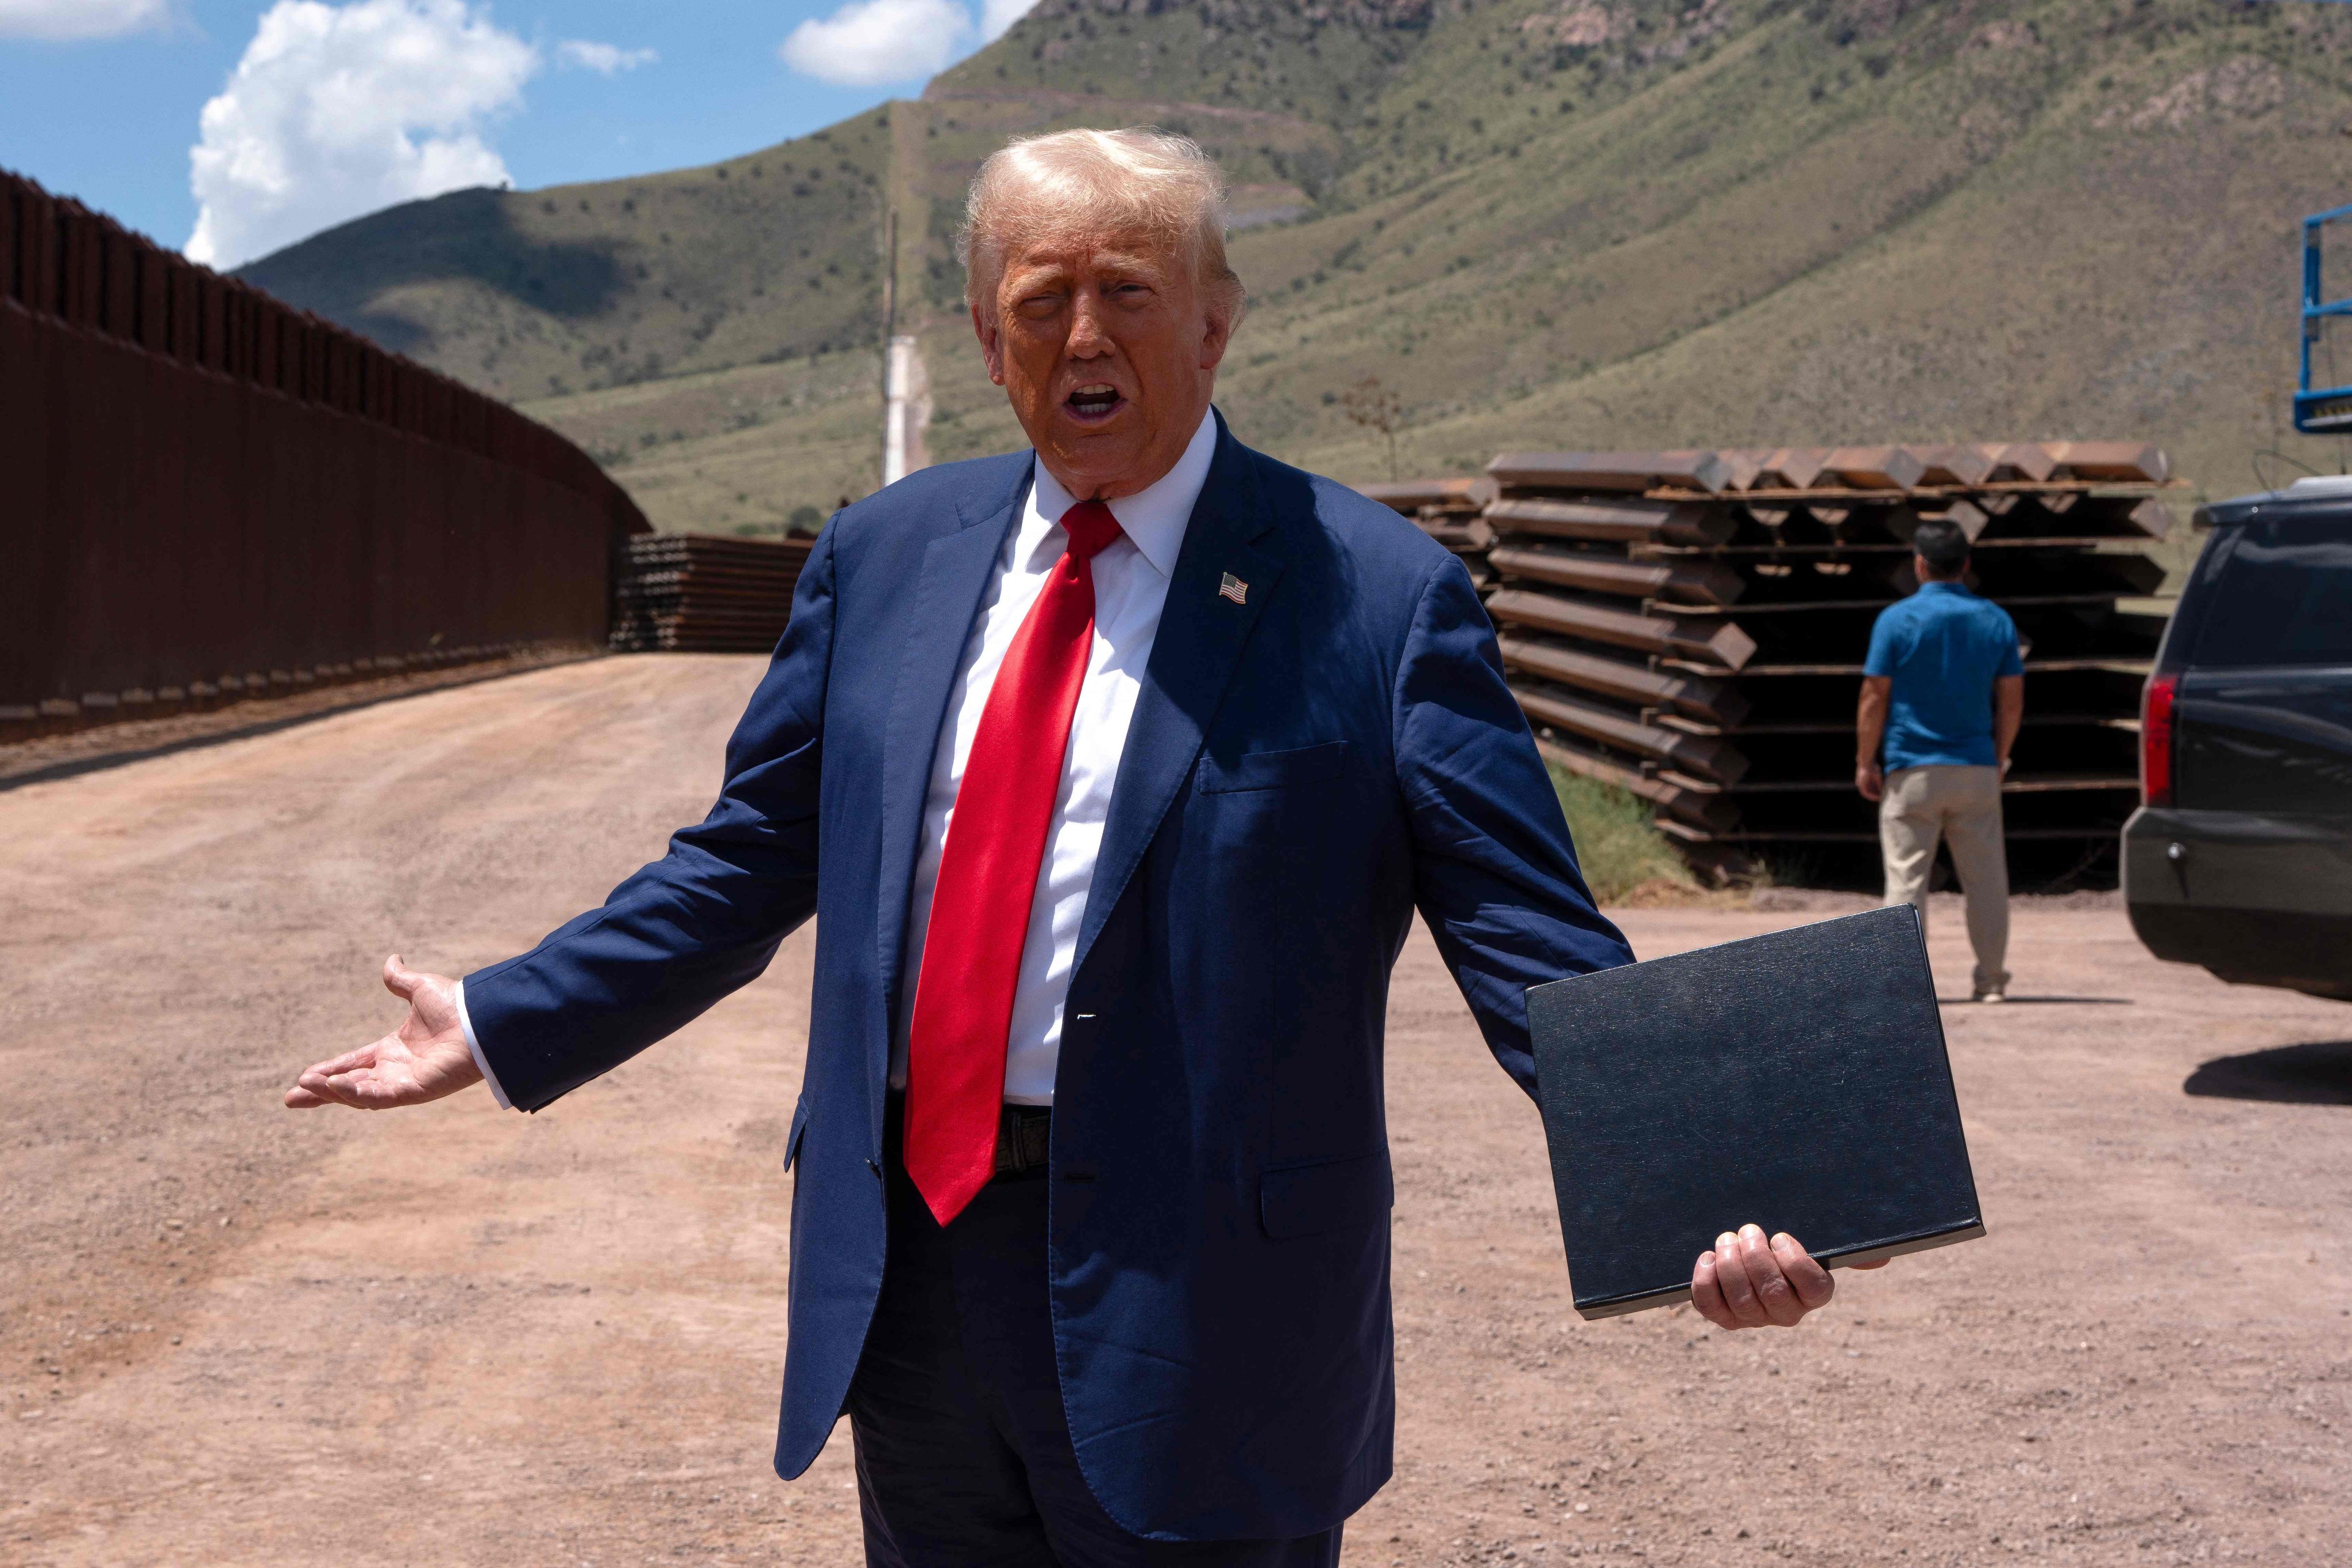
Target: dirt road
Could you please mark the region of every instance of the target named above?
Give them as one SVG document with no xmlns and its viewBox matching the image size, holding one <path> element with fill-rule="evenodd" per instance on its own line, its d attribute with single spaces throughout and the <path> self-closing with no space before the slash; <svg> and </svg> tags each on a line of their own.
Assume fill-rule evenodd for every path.
<svg viewBox="0 0 2352 1568">
<path fill-rule="evenodd" d="M 390 1117 L 280 1111 L 277 1096 L 302 1061 L 379 1032 L 394 1010 L 372 978 L 387 948 L 450 973 L 506 954 L 592 901 L 702 809 L 756 660 L 654 657 L 568 666 L 352 712 L 273 734 L 0 794 L 0 1563 L 855 1563 L 856 1522 L 845 1441 L 794 1486 L 769 1471 L 787 1266 L 782 1131 L 796 1090 L 811 949 L 804 932 L 763 979 L 661 1047 L 534 1119 L 498 1112 L 481 1093 Z M 1585 1326 L 1570 1311 L 1533 1110 L 1490 1064 L 1429 942 L 1417 937 L 1399 973 L 1390 1027 L 1402 1409 L 1398 1478 L 1349 1530 L 1350 1565 L 1622 1559 L 1837 1563 L 2344 1561 L 2352 1258 L 2339 1238 L 2352 1171 L 2352 1008 L 2221 984 L 2147 959 L 2110 900 L 2025 906 L 2018 916 L 2019 1003 L 1946 1011 L 1992 1237 L 1854 1278 L 1832 1308 L 1796 1332 L 1722 1336 L 1683 1310 Z M 1623 921 L 1644 957 L 1804 920 L 1852 901 L 1770 910 L 1630 911 Z M 1938 969 L 1961 977 L 1956 911 L 1937 911 Z"/>
</svg>

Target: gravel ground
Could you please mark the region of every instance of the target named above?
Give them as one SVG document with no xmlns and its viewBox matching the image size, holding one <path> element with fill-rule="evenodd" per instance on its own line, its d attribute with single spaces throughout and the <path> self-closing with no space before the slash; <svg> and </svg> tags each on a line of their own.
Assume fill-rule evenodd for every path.
<svg viewBox="0 0 2352 1568">
<path fill-rule="evenodd" d="M 368 679 L 345 679 L 233 703 L 215 710 L 178 712 L 157 718 L 133 719 L 0 744 L 0 789 L 74 776 L 156 756 L 271 732 L 336 712 L 602 655 L 602 647 L 550 644 L 464 663 Z"/>
<path fill-rule="evenodd" d="M 534 1119 L 498 1112 L 481 1093 L 392 1117 L 280 1111 L 277 1097 L 300 1063 L 376 1033 L 395 1012 L 373 978 L 386 949 L 450 973 L 506 954 L 593 900 L 708 804 L 721 744 L 759 660 L 644 656 L 547 668 L 0 794 L 0 1563 L 855 1563 L 856 1526 L 845 1441 L 789 1487 L 768 1470 L 787 1268 L 782 1131 L 796 1089 L 811 944 L 795 937 L 765 977 L 665 1046 Z M 1349 1529 L 1350 1567 L 1583 1559 L 1852 1563 L 2343 1562 L 2352 1266 L 2329 1236 L 2352 1194 L 2352 1009 L 2284 994 L 2231 988 L 2145 955 L 2111 897 L 2020 903 L 2012 1005 L 1946 1009 L 1990 1237 L 1843 1279 L 1839 1301 L 1797 1331 L 1722 1335 L 1683 1309 L 1585 1325 L 1571 1312 L 1534 1111 L 1490 1063 L 1430 943 L 1416 937 L 1400 966 L 1390 1018 L 1402 1411 L 1398 1477 Z M 1622 920 L 1643 957 L 1817 918 L 1859 901 L 1775 893 L 1767 908 L 1627 910 Z M 1957 909 L 1937 909 L 1931 942 L 1948 993 L 1966 990 Z"/>
</svg>

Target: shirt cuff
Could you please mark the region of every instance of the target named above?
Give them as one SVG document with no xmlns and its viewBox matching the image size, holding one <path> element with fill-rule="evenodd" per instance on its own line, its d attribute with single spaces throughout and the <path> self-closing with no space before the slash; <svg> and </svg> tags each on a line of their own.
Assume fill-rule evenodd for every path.
<svg viewBox="0 0 2352 1568">
<path fill-rule="evenodd" d="M 457 1007 L 463 1035 L 474 1062 L 490 1090 L 499 1108 L 508 1110 L 514 1109 L 479 1045 L 465 1000 L 465 983 L 461 978 L 456 984 Z"/>
</svg>

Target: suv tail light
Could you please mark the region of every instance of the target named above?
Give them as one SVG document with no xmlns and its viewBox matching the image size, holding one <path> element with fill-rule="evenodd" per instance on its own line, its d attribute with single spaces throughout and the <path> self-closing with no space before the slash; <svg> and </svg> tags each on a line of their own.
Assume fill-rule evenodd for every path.
<svg viewBox="0 0 2352 1568">
<path fill-rule="evenodd" d="M 2168 808 L 2174 802 L 2173 753 L 2173 716 L 2178 680 L 2176 674 L 2158 674 L 2152 677 L 2145 687 L 2141 716 L 2141 778 L 2145 805 Z"/>
</svg>

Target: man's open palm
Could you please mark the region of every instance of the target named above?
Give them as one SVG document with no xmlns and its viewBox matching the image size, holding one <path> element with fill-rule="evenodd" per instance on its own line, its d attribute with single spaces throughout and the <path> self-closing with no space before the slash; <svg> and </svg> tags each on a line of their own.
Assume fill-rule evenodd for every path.
<svg viewBox="0 0 2352 1568">
<path fill-rule="evenodd" d="M 369 1110 L 419 1104 L 442 1098 L 481 1080 L 482 1076 L 466 1042 L 458 1013 L 457 983 L 447 977 L 408 970 L 396 953 L 386 961 L 383 977 L 387 989 L 411 1005 L 399 1028 L 369 1045 L 306 1068 L 284 1098 L 288 1108 L 309 1109 L 334 1102 Z"/>
</svg>

